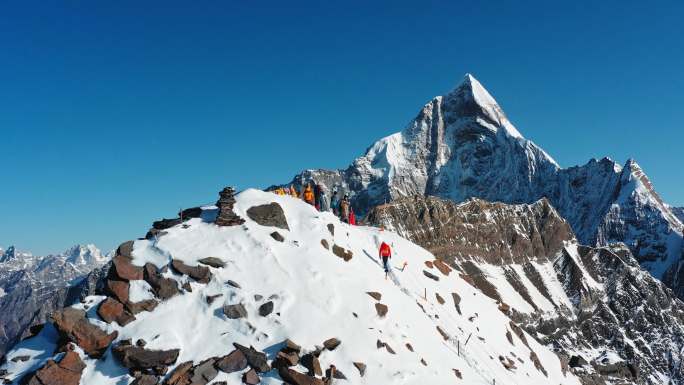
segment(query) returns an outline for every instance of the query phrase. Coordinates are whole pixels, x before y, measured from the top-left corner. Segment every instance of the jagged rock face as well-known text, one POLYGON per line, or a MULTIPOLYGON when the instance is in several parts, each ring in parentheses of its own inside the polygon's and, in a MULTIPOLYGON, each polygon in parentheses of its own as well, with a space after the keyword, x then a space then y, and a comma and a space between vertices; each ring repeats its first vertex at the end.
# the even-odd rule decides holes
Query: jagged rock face
MULTIPOLYGON (((523 137, 508 120, 497 103, 476 79, 468 74, 462 84, 445 96, 439 96, 428 102, 403 131, 379 140, 345 170, 307 170, 295 177, 293 183, 298 186, 310 180, 353 193, 352 202, 357 213, 365 214, 374 206, 412 195, 431 195, 461 202, 473 197, 508 203, 531 203, 546 197, 569 223, 582 244, 603 246, 618 240, 627 244, 641 264, 658 278, 680 276, 680 271, 667 272, 677 268, 682 240, 682 223, 662 201, 640 168, 631 160, 623 167, 608 158, 590 161, 585 165, 563 169, 538 146, 523 137)), ((684 297, 684 284, 667 279, 667 284, 684 297)))
POLYGON ((88 273, 105 263, 107 259, 92 245, 86 246, 75 246, 61 254, 42 257, 16 251, 13 247, 9 247, 0 257, 0 357, 22 338, 30 334, 28 329, 32 326, 45 323, 52 312, 74 303, 87 295, 94 294, 97 283, 97 273, 88 273), (77 281, 70 287, 69 282, 77 281))
POLYGON ((601 248, 578 246, 566 221, 544 200, 528 205, 510 205, 487 202, 475 199, 459 204, 433 197, 412 197, 374 208, 368 215, 369 222, 400 233, 450 262, 486 295, 502 302, 501 309, 531 334, 566 358, 575 357, 574 362, 586 360, 589 364, 572 368, 587 384, 608 382, 612 383, 663 384, 668 377, 675 381, 684 381, 684 369, 680 355, 684 345, 684 304, 674 296, 673 292, 641 268, 628 249, 619 245, 601 248))
POLYGON ((512 206, 501 203, 491 203, 476 198, 460 204, 434 197, 415 196, 375 208, 368 214, 367 219, 370 223, 385 226, 390 230, 395 231, 425 247, 438 257, 449 261, 471 259, 483 260, 493 264, 501 264, 512 263, 530 258, 547 260, 548 256, 557 254, 563 247, 563 242, 574 239, 569 224, 558 216, 547 200, 543 199, 531 205, 520 205, 512 206))

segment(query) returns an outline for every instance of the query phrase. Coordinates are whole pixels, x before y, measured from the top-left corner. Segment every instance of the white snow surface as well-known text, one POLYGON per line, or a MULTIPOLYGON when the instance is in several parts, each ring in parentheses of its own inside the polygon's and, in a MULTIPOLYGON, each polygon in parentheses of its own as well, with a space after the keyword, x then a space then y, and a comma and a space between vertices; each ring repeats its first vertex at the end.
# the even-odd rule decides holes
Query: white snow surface
MULTIPOLYGON (((192 290, 162 303, 153 312, 137 314, 137 320, 124 327, 98 322, 94 305, 87 311, 93 322, 108 330, 119 330, 118 340, 144 338, 149 349, 181 349, 177 364, 190 360, 197 363, 207 358, 231 353, 235 342, 262 350, 272 359, 288 337, 309 351, 332 336, 342 341, 338 349, 320 354, 322 368, 334 363, 349 379, 348 384, 449 384, 458 383, 490 385, 495 379, 497 384, 580 384, 575 376, 562 374, 559 358, 528 335, 529 349, 513 332, 513 345, 506 338, 510 320, 497 309, 497 304, 461 279, 455 271, 446 277, 436 269, 427 269, 424 262, 436 259, 429 252, 391 232, 369 227, 353 227, 340 223, 331 213, 320 213, 300 200, 248 189, 238 195, 235 212, 247 220, 244 226, 220 227, 199 218, 188 221, 189 227, 175 226, 155 242, 136 241, 133 253, 135 264, 149 262, 162 266, 174 258, 193 266, 199 259, 213 255, 226 262, 226 268, 212 268, 213 278, 206 286, 192 281, 192 290), (250 206, 278 202, 285 211, 290 231, 261 226, 249 219, 245 213, 250 206), (385 278, 376 252, 381 240, 393 245, 393 271, 389 279, 385 278), (222 304, 244 303, 249 315, 247 319, 229 320, 222 313, 222 304), (353 251, 353 258, 346 262, 321 246, 321 239, 353 251), (369 290, 382 293, 380 302, 388 306, 390 312, 383 318, 378 317, 369 290), (257 307, 270 298, 275 302, 274 312, 266 317, 257 316, 257 307), (530 358, 530 349, 537 354, 549 377, 536 369, 530 358), (507 371, 499 361, 500 356, 510 358, 518 368, 507 371), (377 339, 386 342, 395 352, 395 356, 375 346, 377 339), (460 295, 462 315, 457 312, 452 299, 452 291, 460 295), (367 366, 366 375, 361 377, 352 362, 364 362, 367 366), (224 295, 209 306, 204 298, 215 293, 224 295), (268 235, 276 230, 284 236, 284 243, 277 242, 268 235), (424 269, 440 277, 437 282, 423 275, 424 269), (239 283, 240 289, 224 284, 228 279, 239 283), (436 330, 441 327, 450 337, 446 341, 436 330), (461 370, 463 381, 456 378, 452 369, 461 370), (436 292, 447 301, 442 306, 436 299, 436 292), (326 226, 334 223, 334 237, 326 226), (405 343, 410 343, 416 352, 407 350, 405 343), (407 265, 403 271, 398 269, 405 261, 407 265), (461 348, 461 355, 457 355, 457 343, 461 348)), ((6 367, 15 379, 51 357, 54 346, 54 328, 48 326, 38 337, 24 341, 9 354, 6 367), (13 364, 10 358, 20 354, 32 355, 30 362, 13 364)), ((102 360, 84 359, 87 365, 80 384, 115 385, 131 383, 132 379, 108 352, 102 360)), ((241 384, 241 373, 221 374, 215 380, 241 384)), ((272 371, 262 377, 262 384, 283 384, 276 372, 272 371)), ((130 294, 143 295, 146 287, 137 284, 130 294)), ((86 303, 95 304, 104 297, 89 297, 86 303)), ((186 278, 166 273, 180 281, 186 278)))

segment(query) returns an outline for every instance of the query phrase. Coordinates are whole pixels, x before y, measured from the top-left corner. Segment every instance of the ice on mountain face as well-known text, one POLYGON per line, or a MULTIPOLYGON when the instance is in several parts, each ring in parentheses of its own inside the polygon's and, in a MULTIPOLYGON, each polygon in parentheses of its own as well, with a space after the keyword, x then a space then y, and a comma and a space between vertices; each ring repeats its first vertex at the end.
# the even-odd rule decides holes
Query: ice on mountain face
MULTIPOLYGON (((171 228, 155 241, 135 241, 132 263, 139 266, 145 261, 158 261, 160 269, 172 259, 194 267, 200 259, 211 256, 226 263, 224 268, 211 268, 212 279, 206 284, 190 280, 191 289, 160 303, 153 311, 136 314, 136 320, 122 327, 114 323, 107 325, 95 320, 95 310, 102 297, 86 298, 90 321, 119 334, 116 343, 127 338, 145 340, 149 349, 181 349, 176 365, 188 361, 197 364, 209 358, 230 353, 234 342, 265 352, 271 362, 287 337, 309 352, 333 336, 342 342, 335 350, 324 350, 319 357, 323 370, 333 364, 347 377, 350 384, 451 384, 458 380, 453 371, 458 370, 463 382, 470 384, 580 384, 574 375, 562 372, 560 359, 525 332, 511 331, 510 319, 499 310, 495 301, 483 295, 452 270, 449 274, 426 265, 436 260, 432 254, 393 233, 376 228, 351 226, 342 223, 330 213, 321 213, 298 199, 248 189, 236 197, 235 213, 247 221, 244 225, 223 227, 195 218, 171 228), (245 214, 249 207, 276 202, 282 207, 290 230, 279 230, 285 242, 277 242, 270 236, 275 228, 258 225, 245 214), (392 273, 387 280, 376 254, 381 240, 393 245, 392 273), (247 318, 228 319, 221 308, 226 304, 242 304, 247 313, 247 318), (321 240, 350 251, 353 257, 346 261, 322 245, 321 240), (260 316, 259 308, 270 300, 274 309, 267 316, 260 316), (387 313, 380 317, 376 306, 378 302, 386 306, 387 313), (354 362, 364 363, 366 370, 362 378, 354 362), (380 292, 380 300, 370 297, 367 292, 380 292), (432 271, 437 280, 425 276, 424 271, 432 271), (327 227, 333 224, 334 236, 327 227)), ((126 383, 132 379, 108 350, 101 361, 82 356, 87 366, 80 383, 104 385, 126 383)), ((53 355, 54 345, 32 354, 41 358, 29 367, 10 362, 5 366, 13 379, 40 365, 53 355)), ((220 373, 214 380, 239 385, 244 370, 233 374, 220 373)), ((276 370, 261 376, 261 384, 282 384, 276 370)), ((170 269, 163 276, 180 282, 190 279, 170 269)), ((57 340, 47 337, 48 329, 39 336, 48 341, 57 340)), ((25 348, 22 342, 15 351, 25 348)))
POLYGON ((582 244, 607 246, 611 242, 622 242, 628 245, 638 260, 658 277, 662 278, 684 299, 684 270, 678 270, 681 256, 682 224, 669 206, 663 203, 643 171, 631 159, 624 167, 609 158, 593 159, 581 166, 562 168, 543 150, 522 136, 508 120, 497 102, 473 76, 467 74, 462 84, 446 95, 433 98, 402 131, 379 140, 345 170, 308 170, 296 176, 292 182, 297 186, 312 180, 322 184, 329 190, 336 189, 351 193, 353 206, 358 214, 365 215, 372 207, 413 195, 432 195, 460 202, 473 198, 510 203, 531 203, 546 197, 569 223, 582 244))

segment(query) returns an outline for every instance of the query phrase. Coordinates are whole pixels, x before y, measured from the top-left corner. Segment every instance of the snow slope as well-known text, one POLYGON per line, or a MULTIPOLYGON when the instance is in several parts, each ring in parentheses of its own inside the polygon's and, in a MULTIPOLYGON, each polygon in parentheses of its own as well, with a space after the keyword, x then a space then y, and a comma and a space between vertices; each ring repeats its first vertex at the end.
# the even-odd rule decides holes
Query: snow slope
MULTIPOLYGON (((528 348, 513 331, 510 343, 506 335, 511 330, 510 319, 499 310, 496 303, 460 278, 456 270, 446 276, 435 269, 428 269, 424 262, 436 259, 429 252, 393 233, 370 227, 353 227, 340 223, 331 213, 320 213, 300 200, 249 189, 236 197, 235 212, 247 220, 243 226, 219 227, 211 222, 211 211, 180 225, 167 229, 168 233, 155 240, 137 240, 133 248, 134 264, 150 262, 162 268, 173 258, 194 266, 203 257, 218 257, 227 264, 225 268, 212 268, 213 279, 205 285, 168 271, 164 275, 180 282, 191 281, 192 292, 185 292, 162 303, 151 312, 138 314, 136 320, 124 327, 100 321, 94 311, 103 297, 88 297, 86 303, 90 321, 105 329, 119 331, 118 340, 144 338, 149 349, 181 349, 177 363, 191 360, 196 363, 210 357, 229 354, 233 341, 262 350, 272 358, 287 337, 309 351, 333 336, 343 342, 336 350, 322 352, 321 367, 333 364, 347 376, 350 384, 458 384, 453 369, 459 370, 467 384, 558 384, 580 384, 572 374, 563 375, 558 356, 526 334, 528 348), (284 210, 290 231, 261 226, 246 216, 247 208, 276 201, 284 210), (391 243, 394 251, 392 275, 386 280, 376 254, 380 241, 391 243), (222 313, 222 304, 244 303, 248 313, 247 319, 228 320, 222 313), (321 239, 352 251, 353 259, 346 261, 324 248, 321 239), (380 292, 389 312, 383 319, 376 314, 375 300, 368 295, 369 291, 380 292), (256 308, 270 297, 275 303, 274 313, 266 317, 256 315, 256 308), (531 351, 536 354, 547 375, 536 369, 531 359, 531 351), (366 375, 361 377, 352 362, 364 362, 367 366, 366 375), (377 340, 387 343, 397 354, 376 347, 377 340), (517 368, 507 370, 498 357, 511 360, 517 368), (269 234, 276 230, 284 236, 284 243, 277 242, 269 234), (460 295, 460 315, 454 305, 452 293, 460 295), (217 294, 223 295, 210 306, 204 298, 217 294), (438 282, 424 275, 424 269, 438 276, 438 282), (229 280, 237 282, 241 289, 225 284, 229 280), (329 232, 327 224, 334 224, 334 236, 329 232), (447 340, 437 331, 438 326, 447 334, 447 340), (447 302, 442 305, 436 298, 437 293, 447 302), (397 269, 404 261, 408 264, 403 271, 397 269), (408 342, 415 352, 405 347, 408 342)), ((56 340, 53 328, 47 326, 38 337, 24 341, 8 355, 9 363, 2 367, 10 372, 9 378, 18 379, 24 373, 39 366, 52 355, 56 340), (13 363, 11 358, 20 355, 31 355, 29 361, 13 363)), ((125 384, 133 380, 108 351, 103 359, 94 360, 80 353, 87 365, 80 384, 125 384)), ((240 373, 221 374, 214 380, 240 384, 240 373)), ((276 371, 263 375, 262 384, 283 384, 276 371)), ((130 295, 145 296, 145 285, 136 285, 130 295)))

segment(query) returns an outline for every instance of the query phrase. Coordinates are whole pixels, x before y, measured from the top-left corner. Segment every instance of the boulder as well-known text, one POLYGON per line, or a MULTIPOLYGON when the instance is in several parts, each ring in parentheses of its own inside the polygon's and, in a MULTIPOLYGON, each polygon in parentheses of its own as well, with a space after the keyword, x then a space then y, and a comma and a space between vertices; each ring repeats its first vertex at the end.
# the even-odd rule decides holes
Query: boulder
POLYGON ((120 343, 112 349, 113 356, 125 367, 131 369, 151 369, 156 367, 173 365, 176 361, 180 351, 179 349, 163 350, 148 350, 140 347, 125 343, 120 343))
POLYGON ((143 311, 147 311, 150 312, 154 310, 158 304, 157 300, 151 299, 147 299, 149 300, 145 300, 138 302, 133 303, 129 301, 125 305, 127 310, 134 315, 139 313, 143 311))
POLYGON ((331 338, 323 342, 323 345, 327 350, 332 351, 336 349, 341 343, 341 341, 339 339, 335 338, 331 338))
POLYGON ((581 356, 577 355, 574 355, 570 358, 569 363, 569 367, 574 368, 588 366, 588 362, 581 356))
POLYGON ((215 221, 215 224, 219 226, 235 226, 244 224, 245 220, 235 214, 233 210, 235 202, 236 202, 234 197, 235 191, 232 187, 225 187, 219 194, 219 199, 216 204, 219 210, 219 212, 215 221))
POLYGON ((132 385, 155 385, 159 384, 159 380, 157 376, 149 374, 142 374, 134 380, 131 384, 132 385))
POLYGON ((327 228, 331 235, 334 236, 334 225, 331 223, 327 225, 327 228))
POLYGON ((73 342, 83 349, 86 354, 93 358, 100 358, 104 353, 114 339, 118 336, 118 332, 115 331, 109 334, 87 320, 85 311, 74 308, 66 308, 52 314, 51 318, 57 330, 62 338, 67 341, 73 342))
POLYGON ((378 316, 382 318, 383 317, 385 317, 388 311, 388 306, 384 304, 380 303, 375 303, 375 308, 378 316))
POLYGON ((201 283, 208 283, 211 278, 211 273, 209 268, 205 266, 190 266, 186 264, 179 260, 174 259, 171 263, 172 268, 178 273, 187 275, 201 283))
POLYGON ((286 352, 281 350, 277 354, 275 359, 272 363, 272 367, 279 368, 283 366, 287 367, 291 367, 297 365, 299 361, 299 355, 295 352, 286 352))
POLYGON ((452 298, 456 309, 460 316, 461 313, 462 315, 460 307, 461 297, 456 293, 452 293, 452 298))
POLYGON ((255 370, 254 369, 250 369, 250 370, 243 374, 242 381, 244 384, 251 385, 256 385, 260 383, 260 379, 255 370))
POLYGON ((353 253, 351 250, 347 250, 342 247, 341 247, 336 244, 334 244, 332 248, 332 250, 333 254, 343 259, 348 262, 348 261, 352 259, 353 255, 353 253))
POLYGON ((246 212, 248 217, 260 225, 265 226, 275 227, 289 231, 289 227, 283 210, 279 204, 273 201, 272 203, 250 207, 246 212))
POLYGON ((241 351, 247 359, 248 365, 254 369, 259 373, 266 373, 271 369, 267 361, 267 356, 262 352, 258 351, 251 346, 248 348, 240 344, 234 343, 235 348, 241 351))
POLYGON ((326 369, 326 372, 325 377, 329 379, 331 378, 343 380, 347 380, 347 378, 343 373, 343 372, 333 366, 331 366, 331 368, 326 369))
POLYGON ((122 303, 127 303, 129 299, 129 289, 130 285, 127 281, 107 279, 106 284, 106 290, 109 295, 117 300, 122 303))
POLYGON ((133 280, 143 280, 143 267, 133 265, 131 259, 120 255, 116 255, 112 260, 112 267, 110 270, 110 274, 119 279, 128 281, 133 280))
POLYGON ((123 304, 113 298, 107 297, 99 306, 97 312, 98 316, 104 321, 108 323, 117 322, 119 325, 124 326, 136 319, 129 311, 125 309, 123 304))
POLYGON ((366 374, 365 373, 367 367, 366 364, 365 364, 361 362, 353 362, 353 364, 357 369, 358 370, 361 377, 362 377, 366 374))
POLYGON ((188 220, 192 218, 200 218, 203 211, 201 207, 193 207, 191 208, 185 209, 179 212, 178 214, 180 218, 184 221, 188 220))
POLYGON ((156 266, 150 263, 146 263, 143 268, 145 281, 151 286, 157 298, 161 300, 166 300, 180 293, 177 282, 170 278, 163 277, 156 266))
POLYGON ((163 219, 156 221, 154 221, 152 225, 154 230, 164 230, 172 227, 182 223, 182 220, 179 218, 163 218, 163 219))
POLYGON ((276 232, 272 232, 270 235, 273 239, 279 242, 284 242, 284 238, 279 232, 275 231, 276 232))
POLYGON ((116 255, 119 255, 123 257, 131 259, 132 257, 132 253, 134 245, 134 240, 130 240, 123 243, 117 248, 116 255))
POLYGON ((30 385, 79 385, 82 373, 86 366, 78 354, 72 351, 67 351, 58 364, 53 360, 48 360, 45 365, 28 378, 21 382, 30 385))
POLYGON ((191 373, 189 380, 189 384, 194 384, 203 385, 208 383, 212 381, 218 375, 218 371, 215 364, 218 358, 212 357, 201 362, 197 365, 192 368, 191 373))
POLYGON ((441 305, 445 304, 445 300, 438 294, 440 293, 435 293, 436 300, 437 300, 440 305, 441 305))
POLYGON ((320 242, 323 247, 327 250, 331 249, 330 248, 330 246, 327 240, 323 239, 321 239, 321 242, 320 242))
POLYGON ((248 362, 246 357, 239 348, 234 350, 234 351, 227 355, 218 359, 215 365, 221 371, 226 373, 230 373, 243 370, 248 366, 248 362))
POLYGON ((268 301, 263 304, 258 308, 258 312, 260 316, 265 317, 272 313, 273 309, 274 309, 274 305, 273 301, 268 301))
POLYGON ((433 262, 431 261, 424 261, 425 266, 431 269, 434 268, 433 262))
POLYGON ((435 266, 443 275, 448 276, 452 270, 446 263, 441 260, 437 259, 433 261, 434 268, 435 266))
POLYGON ((225 263, 220 259, 216 257, 206 257, 199 260, 198 261, 199 263, 216 268, 221 268, 225 267, 225 263))
POLYGON ((164 385, 185 385, 188 379, 188 375, 193 366, 193 361, 187 361, 176 366, 176 367, 169 375, 165 382, 164 380, 164 385))
POLYGON ((285 339, 285 347, 281 350, 288 352, 297 352, 297 353, 301 352, 301 346, 297 344, 289 339, 285 339))
POLYGON ((382 297, 382 294, 378 292, 367 292, 367 294, 373 298, 378 301, 380 301, 382 297))
POLYGON ((423 270, 423 274, 427 277, 436 281, 439 281, 439 277, 425 270, 423 270))
POLYGON ((296 371, 290 368, 280 368, 278 372, 281 378, 289 384, 296 385, 324 385, 323 380, 312 376, 303 374, 296 371))
POLYGON ((223 305, 223 312, 229 319, 233 319, 246 318, 247 316, 247 312, 243 304, 233 304, 231 305, 223 305))

